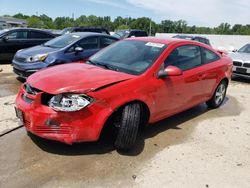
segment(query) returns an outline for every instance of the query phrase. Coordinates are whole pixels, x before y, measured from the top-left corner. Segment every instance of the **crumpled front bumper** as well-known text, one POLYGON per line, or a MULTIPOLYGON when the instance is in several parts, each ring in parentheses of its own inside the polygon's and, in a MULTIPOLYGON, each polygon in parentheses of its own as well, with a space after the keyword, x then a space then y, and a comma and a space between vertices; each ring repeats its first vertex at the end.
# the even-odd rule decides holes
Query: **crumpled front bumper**
POLYGON ((32 95, 27 93, 24 88, 23 84, 17 96, 16 101, 16 108, 23 112, 23 117, 24 123, 26 130, 40 137, 52 140, 63 142, 69 144, 76 142, 97 141, 103 126, 107 118, 105 114, 110 114, 110 109, 102 105, 94 104, 91 105, 86 108, 76 112, 57 112, 48 106, 41 104, 43 92, 41 92, 36 95, 32 95))

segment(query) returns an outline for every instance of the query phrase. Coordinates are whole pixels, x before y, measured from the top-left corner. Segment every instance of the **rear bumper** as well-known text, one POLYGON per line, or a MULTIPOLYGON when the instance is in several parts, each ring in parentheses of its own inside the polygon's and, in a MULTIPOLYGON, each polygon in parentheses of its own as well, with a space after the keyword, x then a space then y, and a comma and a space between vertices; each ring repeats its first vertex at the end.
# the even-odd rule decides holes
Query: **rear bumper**
POLYGON ((16 107, 22 111, 23 115, 24 124, 27 131, 37 136, 48 139, 53 140, 59 141, 67 144, 71 144, 77 142, 97 141, 103 126, 105 124, 106 118, 110 112, 110 108, 94 103, 86 108, 80 111, 74 112, 56 112, 51 108, 45 105, 42 105, 41 102, 42 93, 40 93, 35 96, 26 93, 22 86, 20 91, 16 99, 16 107))

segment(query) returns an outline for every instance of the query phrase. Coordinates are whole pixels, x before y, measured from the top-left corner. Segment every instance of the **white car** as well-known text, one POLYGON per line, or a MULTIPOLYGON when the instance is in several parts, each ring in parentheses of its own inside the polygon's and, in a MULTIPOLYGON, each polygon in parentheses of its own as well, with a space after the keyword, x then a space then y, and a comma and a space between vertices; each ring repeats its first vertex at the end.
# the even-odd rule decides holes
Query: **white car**
POLYGON ((235 52, 228 55, 232 58, 233 62, 233 75, 236 76, 247 78, 250 78, 250 43, 248 44, 247 44, 235 52))

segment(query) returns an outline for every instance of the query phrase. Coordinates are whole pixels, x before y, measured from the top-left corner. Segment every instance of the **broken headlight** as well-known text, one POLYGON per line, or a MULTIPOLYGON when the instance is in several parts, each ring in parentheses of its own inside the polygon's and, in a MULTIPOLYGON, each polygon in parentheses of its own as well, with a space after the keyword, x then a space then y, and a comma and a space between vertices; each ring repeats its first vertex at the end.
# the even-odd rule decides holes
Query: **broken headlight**
POLYGON ((87 106, 92 102, 92 98, 85 95, 77 94, 60 94, 51 98, 48 104, 50 107, 56 111, 69 112, 79 111, 87 106))

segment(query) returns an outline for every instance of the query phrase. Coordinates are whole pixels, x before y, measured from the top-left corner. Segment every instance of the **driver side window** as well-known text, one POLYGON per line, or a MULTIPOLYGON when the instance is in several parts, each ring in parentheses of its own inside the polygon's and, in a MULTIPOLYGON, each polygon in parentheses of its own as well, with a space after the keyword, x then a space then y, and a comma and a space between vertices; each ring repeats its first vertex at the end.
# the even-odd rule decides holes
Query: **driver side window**
POLYGON ((97 49, 98 47, 98 37, 89 37, 91 38, 86 38, 82 40, 77 43, 77 46, 81 47, 85 50, 90 49, 97 49))
POLYGON ((26 31, 15 31, 13 32, 12 32, 6 35, 7 38, 8 36, 8 38, 13 40, 14 39, 27 39, 28 32, 26 31))
POLYGON ((202 61, 200 48, 199 46, 191 45, 184 45, 186 46, 181 46, 174 49, 167 58, 164 62, 164 66, 165 68, 170 65, 180 68, 183 71, 189 70, 202 65, 202 61))
POLYGON ((99 47, 98 41, 98 37, 88 37, 90 38, 85 38, 78 42, 70 48, 68 49, 67 53, 75 52, 74 51, 76 47, 81 47, 85 50, 94 49, 98 49, 99 47))

